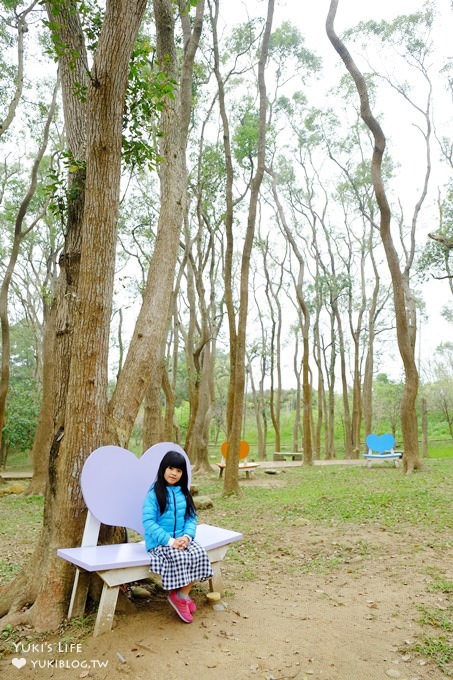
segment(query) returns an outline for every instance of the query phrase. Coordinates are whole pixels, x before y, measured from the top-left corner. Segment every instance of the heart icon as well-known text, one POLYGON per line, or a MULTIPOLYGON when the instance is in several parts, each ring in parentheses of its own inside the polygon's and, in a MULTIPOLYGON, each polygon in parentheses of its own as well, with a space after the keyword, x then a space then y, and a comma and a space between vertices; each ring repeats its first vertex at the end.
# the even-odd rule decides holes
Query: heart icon
POLYGON ((17 669, 21 669, 26 663, 26 659, 24 658, 14 658, 12 659, 12 663, 17 669))
POLYGON ((366 439, 366 443, 368 447, 371 451, 375 451, 382 454, 389 450, 393 449, 395 442, 395 437, 391 434, 387 434, 381 435, 369 434, 366 439))
POLYGON ((183 454, 186 460, 190 487, 191 475, 190 462, 185 452, 179 445, 169 442, 163 442, 152 446, 139 458, 128 450, 112 445, 101 447, 92 452, 85 462, 81 476, 82 493, 86 504, 96 519, 107 525, 128 527, 143 535, 144 531, 142 523, 142 507, 145 496, 151 485, 155 481, 161 460, 168 451, 174 450, 183 454))

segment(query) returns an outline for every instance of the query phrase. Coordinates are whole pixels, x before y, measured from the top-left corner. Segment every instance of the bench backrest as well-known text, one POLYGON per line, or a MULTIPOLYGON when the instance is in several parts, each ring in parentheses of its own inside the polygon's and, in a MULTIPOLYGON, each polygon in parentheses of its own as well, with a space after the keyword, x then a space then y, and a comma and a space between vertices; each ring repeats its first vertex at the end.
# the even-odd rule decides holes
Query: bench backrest
POLYGON ((111 445, 101 447, 92 452, 85 462, 81 475, 81 483, 82 493, 89 512, 86 528, 82 545, 96 544, 100 523, 132 529, 141 534, 145 533, 142 524, 142 506, 147 492, 156 478, 161 460, 168 451, 175 450, 183 454, 186 459, 189 482, 191 484, 191 466, 187 455, 180 446, 171 442, 162 442, 151 447, 139 458, 129 451, 120 447, 111 445))
POLYGON ((395 444, 395 437, 391 434, 382 434, 384 435, 369 434, 366 439, 366 443, 370 452, 374 451, 380 454, 382 454, 393 449, 395 444))
MULTIPOLYGON (((240 440, 239 451, 239 460, 245 462, 248 455, 250 451, 250 447, 249 443, 245 440, 240 440)), ((224 441, 220 447, 222 459, 226 460, 228 451, 228 442, 224 441)))

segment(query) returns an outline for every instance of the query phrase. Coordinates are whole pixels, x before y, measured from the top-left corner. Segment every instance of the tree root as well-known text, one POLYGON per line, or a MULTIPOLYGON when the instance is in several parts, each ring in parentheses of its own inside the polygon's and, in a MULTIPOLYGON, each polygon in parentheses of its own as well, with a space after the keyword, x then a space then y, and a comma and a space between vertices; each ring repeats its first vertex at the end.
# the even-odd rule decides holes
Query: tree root
POLYGON ((9 613, 13 614, 22 610, 29 603, 34 601, 36 593, 32 593, 28 585, 28 579, 25 569, 18 574, 18 575, 14 582, 7 585, 0 590, 0 616, 3 617, 9 613))
POLYGON ((43 479, 36 479, 32 478, 31 482, 25 491, 23 495, 28 497, 29 496, 45 496, 46 481, 43 479))
POLYGON ((196 463, 196 464, 192 466, 192 472, 193 474, 200 473, 212 473, 213 469, 209 462, 202 462, 200 463, 196 463))
POLYGON ((9 626, 13 627, 17 627, 23 625, 30 625, 31 619, 30 608, 25 610, 10 612, 1 618, 0 619, 0 630, 4 630, 9 626))
POLYGON ((5 630, 6 627, 11 626, 15 627, 23 625, 27 625, 33 628, 37 632, 42 632, 50 630, 56 630, 60 625, 64 619, 64 615, 60 609, 54 607, 51 601, 46 607, 46 598, 40 598, 35 593, 33 598, 25 596, 25 591, 21 591, 21 594, 16 596, 9 609, 0 619, 0 630, 5 630))

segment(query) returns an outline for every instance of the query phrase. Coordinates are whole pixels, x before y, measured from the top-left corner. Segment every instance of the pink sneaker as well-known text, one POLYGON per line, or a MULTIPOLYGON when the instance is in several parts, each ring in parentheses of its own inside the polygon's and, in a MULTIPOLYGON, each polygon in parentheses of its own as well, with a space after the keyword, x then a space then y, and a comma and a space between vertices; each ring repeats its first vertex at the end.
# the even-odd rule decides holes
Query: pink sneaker
POLYGON ((195 613, 197 609, 196 604, 189 596, 188 605, 188 607, 191 614, 195 613))
POLYGON ((192 615, 189 609, 189 601, 182 598, 178 597, 176 589, 169 594, 167 598, 170 604, 175 610, 179 616, 183 621, 187 623, 192 623, 193 619, 192 615))

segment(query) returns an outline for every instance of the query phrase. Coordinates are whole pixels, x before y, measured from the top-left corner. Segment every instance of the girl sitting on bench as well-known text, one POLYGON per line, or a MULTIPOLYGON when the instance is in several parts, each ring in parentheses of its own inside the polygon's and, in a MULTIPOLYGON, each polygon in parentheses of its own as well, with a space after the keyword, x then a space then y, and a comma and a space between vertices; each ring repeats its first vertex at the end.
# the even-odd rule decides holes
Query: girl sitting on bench
POLYGON ((186 459, 182 454, 176 451, 170 451, 163 456, 156 479, 147 494, 143 506, 143 520, 145 544, 150 556, 150 571, 161 575, 163 588, 169 591, 167 599, 182 620, 187 623, 192 622, 196 606, 190 595, 194 581, 203 581, 213 577, 213 571, 206 552, 194 539, 196 530, 197 518, 194 502, 189 489, 186 459))

